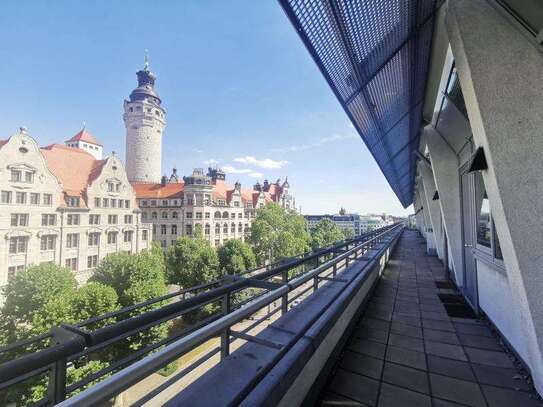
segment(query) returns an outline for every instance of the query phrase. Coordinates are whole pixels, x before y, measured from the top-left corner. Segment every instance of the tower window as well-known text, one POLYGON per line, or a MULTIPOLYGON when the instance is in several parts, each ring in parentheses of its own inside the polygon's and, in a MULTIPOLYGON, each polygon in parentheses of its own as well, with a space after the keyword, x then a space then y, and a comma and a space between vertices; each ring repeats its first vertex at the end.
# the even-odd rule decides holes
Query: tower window
POLYGON ((131 112, 133 112, 133 107, 130 107, 129 110, 131 112))

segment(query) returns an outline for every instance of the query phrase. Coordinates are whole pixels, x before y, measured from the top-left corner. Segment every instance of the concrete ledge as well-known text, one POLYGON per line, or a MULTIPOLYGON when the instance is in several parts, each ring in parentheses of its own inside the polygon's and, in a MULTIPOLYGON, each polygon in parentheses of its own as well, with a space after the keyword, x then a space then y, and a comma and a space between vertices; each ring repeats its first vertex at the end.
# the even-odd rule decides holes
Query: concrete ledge
POLYGON ((167 406, 189 405, 194 406, 227 405, 275 405, 279 404, 292 405, 301 403, 326 362, 351 322, 357 311, 384 267, 389 253, 397 241, 399 233, 392 242, 386 242, 375 248, 375 257, 370 261, 361 260, 353 262, 350 267, 337 275, 346 282, 328 283, 311 295, 306 300, 273 323, 256 336, 284 345, 280 350, 249 342, 242 346, 168 402, 167 406))

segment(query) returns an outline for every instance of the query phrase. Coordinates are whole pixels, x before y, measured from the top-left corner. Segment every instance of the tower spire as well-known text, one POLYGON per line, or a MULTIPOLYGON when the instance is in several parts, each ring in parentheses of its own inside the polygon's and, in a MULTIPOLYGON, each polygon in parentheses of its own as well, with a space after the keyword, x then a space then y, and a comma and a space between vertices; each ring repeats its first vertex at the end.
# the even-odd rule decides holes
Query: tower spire
POLYGON ((148 51, 149 50, 145 49, 144 60, 144 71, 149 71, 149 56, 148 51))

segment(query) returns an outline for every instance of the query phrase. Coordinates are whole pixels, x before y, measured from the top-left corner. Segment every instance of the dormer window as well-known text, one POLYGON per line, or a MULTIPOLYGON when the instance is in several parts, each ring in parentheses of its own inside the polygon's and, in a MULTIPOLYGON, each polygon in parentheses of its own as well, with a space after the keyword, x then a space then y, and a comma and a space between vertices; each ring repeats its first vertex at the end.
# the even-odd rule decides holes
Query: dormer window
POLYGON ((11 169, 11 182, 20 182, 33 183, 33 179, 34 173, 31 171, 27 171, 19 169, 11 169))
POLYGON ((66 203, 68 207, 79 207, 80 199, 79 197, 68 196, 66 199, 66 203))

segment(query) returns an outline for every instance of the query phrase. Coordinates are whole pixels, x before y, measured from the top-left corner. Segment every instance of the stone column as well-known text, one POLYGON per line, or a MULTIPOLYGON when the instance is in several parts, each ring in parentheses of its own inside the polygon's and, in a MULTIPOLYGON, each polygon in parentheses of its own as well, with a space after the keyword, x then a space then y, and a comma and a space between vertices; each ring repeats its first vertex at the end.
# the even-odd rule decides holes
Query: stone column
POLYGON ((435 184, 439 193, 439 203, 443 217, 443 225, 446 232, 450 248, 449 256, 451 260, 456 282, 458 286, 463 286, 463 249, 461 215, 460 188, 460 182, 458 166, 458 160, 456 154, 437 132, 433 127, 427 126, 424 130, 425 138, 430 154, 432 168, 435 184))
POLYGON ((434 177, 432 171, 426 163, 420 163, 419 168, 425 192, 426 204, 426 208, 428 208, 428 216, 432 228, 436 246, 436 250, 438 258, 442 259, 444 258, 443 241, 441 222, 441 209, 438 200, 434 200, 433 198, 437 189, 434 182, 434 177))
POLYGON ((489 169, 482 173, 503 254, 509 285, 521 316, 520 323, 526 343, 528 364, 534 378, 534 383, 539 392, 543 392, 543 363, 541 351, 543 344, 543 229, 541 220, 543 212, 543 167, 542 163, 543 141, 543 59, 540 48, 528 39, 528 35, 485 0, 449 0, 446 18, 448 32, 464 96, 476 146, 484 148, 489 169))

